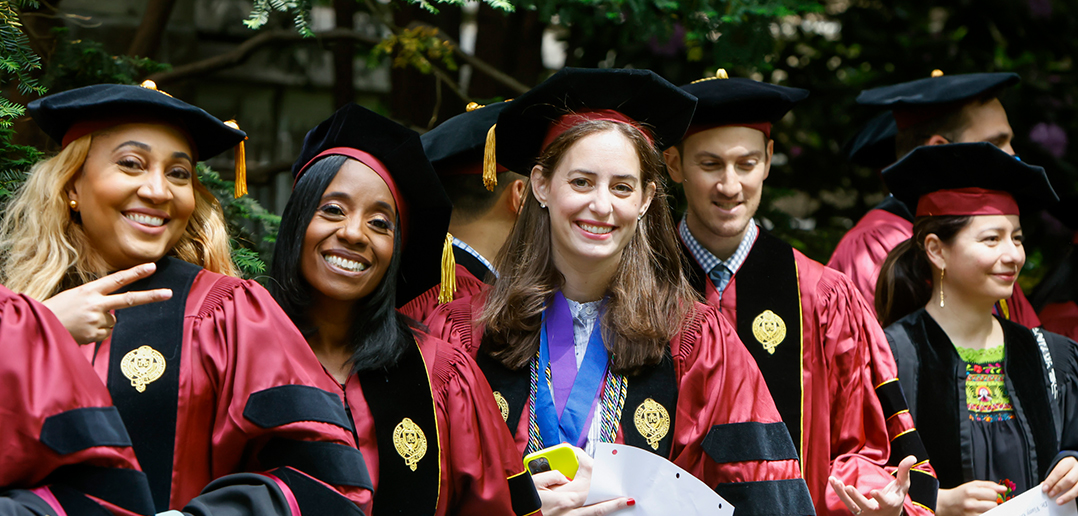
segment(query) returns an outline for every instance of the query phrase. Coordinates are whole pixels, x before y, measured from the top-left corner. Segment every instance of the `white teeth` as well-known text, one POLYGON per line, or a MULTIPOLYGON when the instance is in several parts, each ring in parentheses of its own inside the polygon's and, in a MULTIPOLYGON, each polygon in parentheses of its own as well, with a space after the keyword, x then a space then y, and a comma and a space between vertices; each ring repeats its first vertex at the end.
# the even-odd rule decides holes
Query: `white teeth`
POLYGON ((124 213, 124 216, 129 219, 142 224, 156 227, 164 225, 165 219, 138 213, 124 213))
POLYGON ((369 266, 367 264, 343 258, 336 255, 327 254, 323 255, 326 262, 339 268, 353 272, 358 272, 366 270, 369 266))
POLYGON ((586 231, 595 234, 606 234, 611 232, 614 228, 611 226, 599 226, 582 223, 578 223, 579 226, 586 231))

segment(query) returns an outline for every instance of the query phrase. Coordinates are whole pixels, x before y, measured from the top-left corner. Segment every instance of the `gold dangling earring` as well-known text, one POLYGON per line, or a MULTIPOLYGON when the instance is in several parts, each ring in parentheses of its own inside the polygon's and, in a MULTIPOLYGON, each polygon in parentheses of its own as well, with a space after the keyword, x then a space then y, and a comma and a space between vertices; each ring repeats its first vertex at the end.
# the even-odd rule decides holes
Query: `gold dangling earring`
POLYGON ((945 273, 945 269, 941 269, 940 286, 940 308, 944 308, 945 304, 944 294, 943 287, 943 282, 945 273))
POLYGON ((72 210, 77 210, 79 202, 73 199, 69 201, 69 205, 72 210))

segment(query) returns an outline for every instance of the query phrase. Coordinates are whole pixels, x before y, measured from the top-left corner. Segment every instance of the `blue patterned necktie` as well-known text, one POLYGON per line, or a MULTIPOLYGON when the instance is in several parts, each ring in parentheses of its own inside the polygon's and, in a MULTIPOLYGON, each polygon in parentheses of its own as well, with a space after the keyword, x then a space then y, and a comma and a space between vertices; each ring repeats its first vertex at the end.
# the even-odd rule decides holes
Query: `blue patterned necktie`
POLYGON ((716 289, 720 297, 731 276, 730 272, 724 264, 720 263, 712 268, 708 275, 716 289))

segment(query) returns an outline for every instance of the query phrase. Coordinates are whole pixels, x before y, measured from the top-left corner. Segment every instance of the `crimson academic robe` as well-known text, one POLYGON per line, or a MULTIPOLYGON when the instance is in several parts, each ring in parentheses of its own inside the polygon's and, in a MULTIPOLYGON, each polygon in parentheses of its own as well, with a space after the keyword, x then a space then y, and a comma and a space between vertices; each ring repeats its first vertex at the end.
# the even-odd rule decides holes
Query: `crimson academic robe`
MULTIPOLYGON (((866 300, 871 313, 875 314, 874 304, 876 285, 881 268, 889 252, 902 242, 912 237, 913 231, 912 220, 895 213, 908 213, 908 210, 893 208, 894 201, 890 203, 886 202, 879 207, 871 210, 846 233, 835 249, 827 266, 846 274, 866 300)), ((1002 301, 997 307, 999 313, 1010 320, 1031 328, 1040 326, 1041 322, 1020 287, 1016 283, 1012 297, 1002 301)))
POLYGON ((43 514, 108 514, 103 507, 117 514, 154 514, 154 509, 146 477, 139 469, 128 435, 104 385, 79 353, 77 345, 66 329, 47 308, 36 301, 0 286, 0 406, 0 492, 0 515, 31 514, 33 510, 43 514))
MULTIPOLYGON (((634 445, 661 455, 705 482, 736 507, 738 514, 813 514, 812 502, 800 474, 795 451, 767 390, 766 384, 732 328, 713 307, 696 303, 693 317, 682 332, 671 341, 668 355, 661 364, 630 378, 615 442, 634 445), (673 420, 670 431, 656 444, 642 442, 639 425, 628 424, 647 398, 671 407, 664 412, 673 420), (661 379, 665 373, 669 375, 669 385, 661 379)), ((487 364, 484 370, 493 387, 506 386, 494 394, 521 453, 527 448, 529 431, 528 370, 511 371, 493 362, 480 347, 482 330, 473 326, 474 315, 480 307, 478 297, 444 304, 427 320, 431 333, 445 338, 487 364)))
MULTIPOLYGON (((453 300, 468 298, 482 292, 486 285, 483 280, 493 276, 493 272, 489 269, 479 260, 465 251, 454 245, 453 249, 454 259, 456 263, 455 268, 456 289, 453 296, 453 300)), ((419 322, 424 322, 435 311, 439 304, 439 296, 441 285, 436 285, 400 308, 400 312, 419 322)))
POLYGON ((358 506, 370 504, 370 487, 337 384, 323 369, 296 328, 266 290, 253 281, 246 281, 210 272, 176 259, 165 257, 152 277, 132 284, 131 291, 169 286, 174 296, 168 301, 119 310, 112 337, 96 345, 83 346, 101 379, 105 381, 131 437, 139 462, 147 475, 158 512, 177 508, 194 514, 215 513, 227 507, 235 514, 359 513, 358 506))
POLYGON ((1053 303, 1044 306, 1038 314, 1043 324, 1044 329, 1067 337, 1073 340, 1078 339, 1078 304, 1073 301, 1065 301, 1067 302, 1053 303))
MULTIPOLYGON (((803 471, 818 514, 849 513, 827 482, 830 474, 866 494, 895 480, 889 473, 906 455, 915 455, 920 460, 911 476, 911 491, 904 504, 906 514, 931 514, 935 504, 937 484, 899 387, 895 363, 882 330, 867 304, 847 277, 812 260, 762 229, 752 248, 765 244, 773 247, 767 255, 792 254, 796 271, 783 271, 796 278, 800 313, 785 318, 787 337, 776 346, 797 346, 798 323, 802 329, 801 353, 792 353, 793 368, 783 370, 784 376, 767 378, 778 407, 789 411, 790 434, 800 436, 799 448, 803 471), (801 385, 788 380, 800 369, 801 385)), ((756 269, 751 261, 769 259, 751 251, 743 265, 727 285, 720 299, 715 287, 686 249, 690 265, 690 280, 710 304, 718 305, 724 318, 738 326, 738 284, 756 269)), ((766 266, 771 276, 763 279, 769 290, 781 290, 779 274, 766 266)), ((762 348, 760 340, 742 335, 744 344, 762 348)))
POLYGON ((419 332, 416 349, 409 350, 398 366, 389 370, 350 375, 344 387, 345 395, 355 426, 358 445, 369 468, 375 495, 372 514, 499 515, 523 515, 538 512, 540 504, 531 476, 524 471, 522 457, 504 423, 490 387, 472 358, 461 350, 438 338, 419 332), (423 428, 425 451, 419 459, 416 471, 406 468, 409 453, 396 448, 399 439, 392 435, 405 416, 423 428), (417 352, 415 382, 406 378, 410 354, 417 352), (364 392, 364 386, 380 388, 389 376, 386 396, 381 390, 364 392), (424 415, 433 416, 426 425, 420 420, 424 415), (406 387, 392 385, 395 380, 406 387), (380 444, 379 433, 386 440, 380 444))

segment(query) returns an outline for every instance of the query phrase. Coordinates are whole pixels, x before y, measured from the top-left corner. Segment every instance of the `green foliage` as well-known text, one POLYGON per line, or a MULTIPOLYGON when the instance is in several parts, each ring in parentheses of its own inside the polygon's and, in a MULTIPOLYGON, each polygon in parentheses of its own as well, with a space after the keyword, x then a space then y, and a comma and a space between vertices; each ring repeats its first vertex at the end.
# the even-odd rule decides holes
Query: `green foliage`
POLYGON ((541 20, 569 28, 569 66, 623 66, 644 53, 668 58, 676 57, 679 62, 700 63, 687 67, 699 71, 706 67, 731 67, 734 63, 766 68, 768 64, 763 58, 775 48, 771 25, 778 18, 794 14, 822 11, 823 7, 817 0, 565 0, 545 1, 525 0, 517 5, 538 12, 541 20), (616 58, 613 63, 608 62, 612 52, 616 58))
MULTIPOLYGON (((312 0, 255 0, 248 18, 244 23, 250 29, 257 30, 269 22, 270 15, 274 12, 281 12, 290 14, 293 18, 293 23, 297 31, 305 37, 313 37, 314 33, 310 29, 310 13, 312 6, 312 0)), ((439 12, 434 3, 458 7, 464 6, 467 0, 434 0, 433 4, 427 0, 404 0, 408 3, 418 5, 432 13, 439 12)), ((516 9, 510 0, 481 0, 486 4, 497 10, 505 12, 512 12, 516 9)), ((355 0, 362 4, 364 0, 355 0)))
MULTIPOLYGON (((505 12, 513 12, 515 8, 512 2, 507 0, 481 0, 486 4, 495 9, 505 12)), ((435 6, 426 0, 406 0, 409 4, 418 5, 429 12, 437 14, 439 11, 435 6)), ((436 0, 436 3, 459 7, 464 6, 467 0, 436 0)))
POLYGON ((265 273, 266 265, 271 259, 280 221, 280 217, 267 210, 251 197, 247 195, 236 200, 233 195, 235 183, 221 179, 219 174, 203 164, 199 164, 197 171, 201 182, 214 194, 222 206, 232 239, 232 258, 245 277, 249 278, 265 273))
POLYGON ((393 67, 399 68, 412 67, 425 74, 431 73, 432 67, 431 61, 439 61, 450 70, 456 70, 457 66, 453 58, 453 46, 449 41, 439 38, 437 27, 421 26, 416 28, 403 29, 400 33, 388 36, 375 47, 369 56, 372 67, 377 66, 378 61, 385 56, 393 56, 393 67))
POLYGON ((271 12, 285 12, 293 14, 293 22, 298 32, 305 37, 314 37, 313 33, 310 29, 310 13, 312 6, 312 0, 255 0, 249 18, 243 22, 248 28, 256 30, 268 23, 271 12))
POLYGON ((125 55, 111 55, 100 42, 85 40, 72 40, 67 38, 67 28, 58 28, 54 30, 58 47, 48 62, 42 82, 52 91, 63 91, 88 85, 108 83, 117 84, 135 84, 148 75, 171 69, 170 65, 158 63, 148 58, 138 58, 125 55))
POLYGON ((13 130, 9 127, 0 127, 0 207, 3 207, 6 202, 25 180, 32 165, 42 158, 43 154, 34 147, 19 145, 12 143, 13 130))
MULTIPOLYGON (((23 31, 16 9, 27 6, 36 6, 36 2, 0 0, 0 89, 13 80, 17 81, 17 90, 23 94, 44 94, 47 89, 37 81, 33 74, 42 68, 40 60, 30 47, 29 42, 23 31)), ((14 132, 11 126, 13 120, 22 116, 25 112, 25 107, 4 97, 0 97, 0 208, 25 179, 27 171, 42 156, 36 148, 13 143, 14 132)))
MULTIPOLYGON (((28 5, 36 6, 36 2, 13 0, 15 1, 0 0, 0 87, 4 86, 14 79, 17 83, 17 90, 23 94, 43 94, 46 90, 33 75, 34 71, 41 69, 40 59, 30 47, 28 39, 22 30, 22 26, 16 9, 28 5)), ((25 108, 9 99, 0 97, 0 128, 10 127, 12 120, 23 115, 25 108)), ((5 152, 1 147, 0 152, 5 152)))

